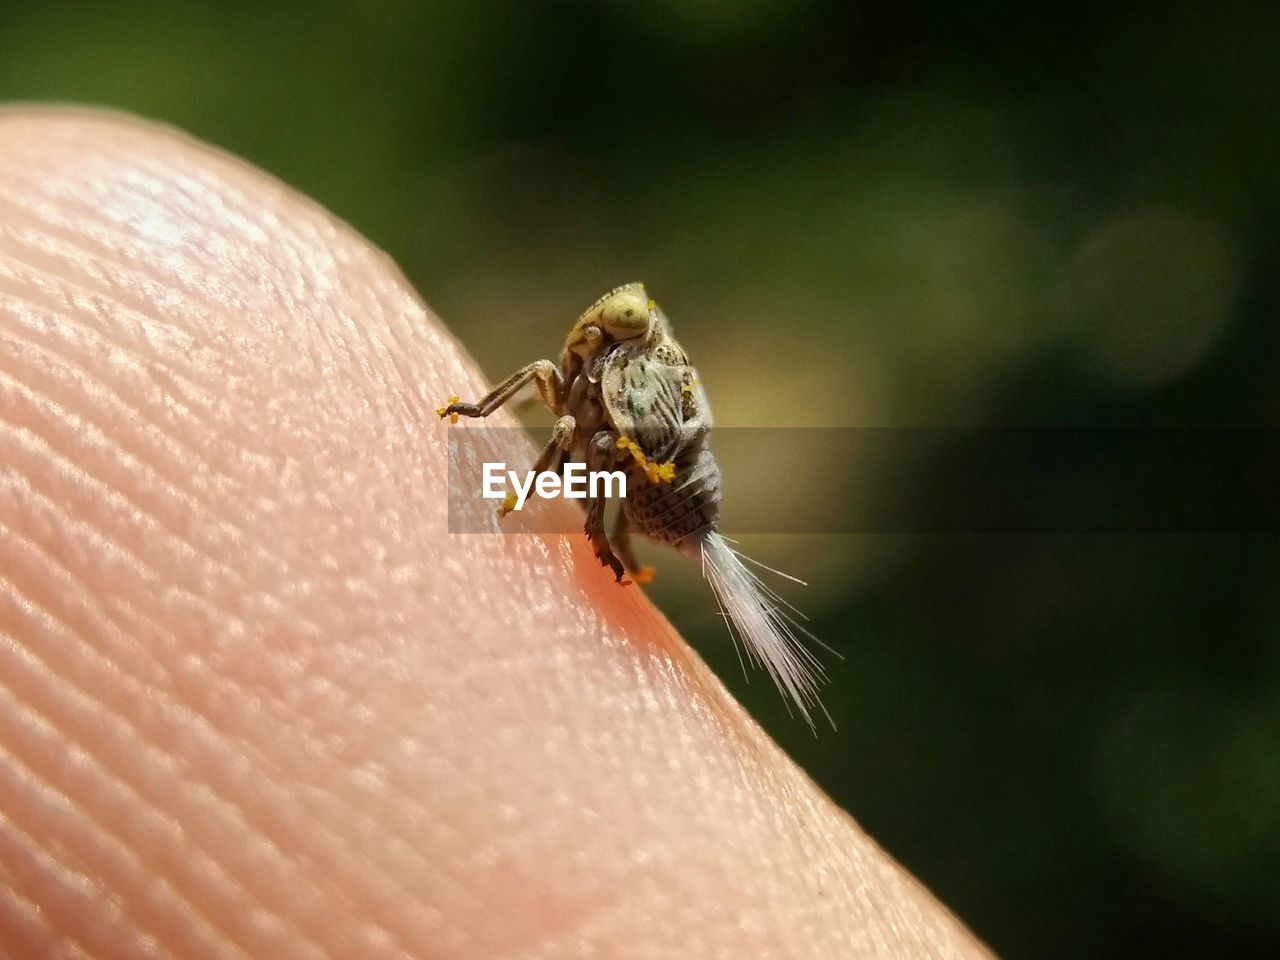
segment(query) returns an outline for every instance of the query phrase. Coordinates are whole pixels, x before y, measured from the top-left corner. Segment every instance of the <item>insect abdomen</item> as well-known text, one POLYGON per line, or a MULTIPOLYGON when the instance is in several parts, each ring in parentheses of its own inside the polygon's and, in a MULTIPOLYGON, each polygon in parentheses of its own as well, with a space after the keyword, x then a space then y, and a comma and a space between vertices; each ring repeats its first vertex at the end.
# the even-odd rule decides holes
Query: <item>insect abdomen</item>
POLYGON ((718 527, 721 497, 720 472, 714 456, 705 442, 699 442, 680 451, 675 460, 675 479, 669 483, 646 484, 640 477, 628 482, 628 494, 623 507, 634 529, 655 539, 683 549, 692 548, 707 534, 718 527))

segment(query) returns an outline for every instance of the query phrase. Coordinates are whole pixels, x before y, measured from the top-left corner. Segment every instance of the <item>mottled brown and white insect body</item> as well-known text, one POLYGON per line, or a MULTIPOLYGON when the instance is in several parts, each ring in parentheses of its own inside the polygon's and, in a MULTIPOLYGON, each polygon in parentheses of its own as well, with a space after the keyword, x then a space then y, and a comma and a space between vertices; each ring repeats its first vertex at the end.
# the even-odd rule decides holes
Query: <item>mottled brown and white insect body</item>
POLYGON ((450 402, 437 411, 441 417, 485 417, 532 381, 544 403, 558 416, 551 439, 534 463, 534 471, 558 470, 570 454, 582 458, 590 470, 623 470, 628 474, 627 493, 612 537, 604 531, 605 498, 588 498, 585 531, 601 564, 611 568, 619 582, 646 582, 652 571, 635 563, 629 536, 638 532, 700 560, 732 631, 742 638, 749 657, 763 665, 812 726, 811 707, 821 707, 816 694, 823 679, 822 667, 798 637, 807 632, 784 610, 784 602, 751 571, 719 531, 721 474, 708 442, 712 419, 708 398, 683 349, 672 336, 669 321, 638 282, 612 289, 583 312, 568 334, 559 365, 541 359, 519 370, 476 403, 450 402))

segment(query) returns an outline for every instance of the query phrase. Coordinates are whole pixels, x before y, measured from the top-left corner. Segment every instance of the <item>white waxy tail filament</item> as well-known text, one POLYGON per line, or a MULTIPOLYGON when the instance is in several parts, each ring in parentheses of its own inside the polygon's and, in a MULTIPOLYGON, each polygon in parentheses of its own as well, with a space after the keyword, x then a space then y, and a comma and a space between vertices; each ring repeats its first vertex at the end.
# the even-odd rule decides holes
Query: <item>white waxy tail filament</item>
POLYGON ((733 636, 741 638, 748 657, 755 664, 762 665, 785 696, 794 703, 809 726, 816 729, 812 711, 820 709, 834 728, 834 722, 819 700, 819 690, 826 680, 824 668, 802 640, 801 634, 816 640, 785 608, 785 602, 742 562, 741 557, 724 537, 712 531, 701 542, 703 572, 712 587, 733 636))

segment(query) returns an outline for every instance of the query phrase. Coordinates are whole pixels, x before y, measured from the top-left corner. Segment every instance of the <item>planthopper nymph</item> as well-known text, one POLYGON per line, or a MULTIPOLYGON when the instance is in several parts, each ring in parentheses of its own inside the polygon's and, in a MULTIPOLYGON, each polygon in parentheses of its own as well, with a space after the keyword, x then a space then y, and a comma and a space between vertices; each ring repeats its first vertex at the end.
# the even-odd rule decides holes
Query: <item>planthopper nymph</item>
POLYGON ((613 533, 605 533, 605 497, 599 496, 587 500, 585 532, 601 564, 610 567, 619 583, 646 582, 653 572, 635 562, 630 536, 641 533, 699 560, 734 637, 741 637, 749 658, 761 664, 812 727, 814 709, 823 709, 817 694, 825 678, 820 664, 800 636, 812 636, 787 609, 788 604, 744 564, 742 555, 718 531, 722 496, 720 470, 708 443, 712 416, 706 394, 664 315, 639 282, 612 289, 588 308, 571 328, 558 365, 543 358, 519 370, 478 401, 466 404, 454 397, 436 412, 442 417, 487 417, 532 381, 542 402, 558 417, 550 439, 534 464, 534 472, 561 470, 570 455, 582 458, 590 470, 624 470, 628 488, 613 533))

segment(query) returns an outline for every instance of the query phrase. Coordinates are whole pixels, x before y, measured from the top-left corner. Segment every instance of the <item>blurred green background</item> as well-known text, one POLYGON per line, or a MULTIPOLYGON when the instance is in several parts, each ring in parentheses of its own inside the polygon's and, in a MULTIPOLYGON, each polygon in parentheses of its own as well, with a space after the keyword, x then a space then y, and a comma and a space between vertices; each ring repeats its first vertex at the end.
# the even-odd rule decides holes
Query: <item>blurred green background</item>
MULTIPOLYGON (((250 159, 318 199, 388 250, 493 378, 558 349, 568 323, 604 289, 638 277, 661 300, 711 393, 720 424, 882 426, 1097 425, 1275 425, 1280 417, 1280 151, 1280 4, 900 3, 884 6, 799 0, 488 3, 170 1, 162 3, 51 2, 0 5, 0 97, 106 103, 172 122, 250 159)), ((759 538, 746 549, 813 582, 787 594, 812 614, 814 631, 844 652, 825 697, 841 729, 812 737, 761 675, 747 686, 697 571, 667 557, 654 590, 666 610, 753 711, 829 792, 1005 957, 1280 956, 1280 557, 1275 537, 1068 537, 848 536, 759 538)), ((778 496, 820 516, 859 494, 862 465, 852 448, 802 484, 786 470, 726 477, 730 505, 763 510, 778 496)), ((946 486, 946 462, 911 482, 919 498, 946 486)))

